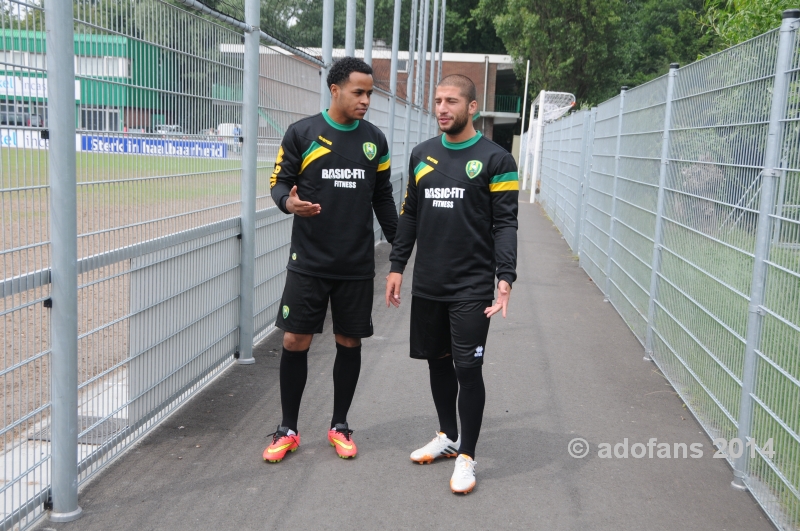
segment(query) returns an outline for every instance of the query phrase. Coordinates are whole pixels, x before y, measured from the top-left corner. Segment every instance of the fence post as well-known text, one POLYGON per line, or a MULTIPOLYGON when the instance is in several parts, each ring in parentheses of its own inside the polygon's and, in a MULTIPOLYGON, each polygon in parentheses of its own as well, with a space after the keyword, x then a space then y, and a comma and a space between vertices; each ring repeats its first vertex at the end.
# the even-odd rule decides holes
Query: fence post
MULTIPOLYGON (((394 152, 395 120, 397 105, 397 71, 399 48, 399 38, 401 19, 401 14, 402 0, 394 0, 393 24, 392 35, 392 42, 390 66, 390 88, 391 98, 389 110, 389 131, 387 141, 391 158, 399 156, 394 152)), ((399 166, 401 173, 399 186, 400 190, 400 202, 402 205, 404 192, 403 163, 403 158, 399 158, 400 164, 399 166)))
POLYGON ((260 54, 260 9, 258 0, 245 0, 245 22, 254 29, 245 33, 242 122, 243 133, 241 187, 241 215, 239 325, 239 346, 238 363, 245 365, 254 363, 253 353, 254 319, 253 299, 254 281, 256 196, 258 141, 258 105, 260 54))
POLYGON ((429 113, 427 122, 428 126, 428 137, 433 136, 432 130, 433 124, 434 107, 435 85, 435 78, 436 58, 435 54, 437 45, 438 14, 439 11, 438 0, 434 0, 433 11, 433 19, 431 31, 430 69, 429 80, 429 105, 428 107, 429 113))
POLYGON ((406 67, 407 71, 406 90, 406 105, 404 135, 403 146, 404 144, 404 161, 408 160, 411 152, 410 143, 410 137, 411 119, 413 108, 414 70, 414 61, 416 28, 418 7, 418 0, 412 0, 409 35, 408 58, 406 67))
POLYGON ((654 333, 653 325, 658 286, 658 276, 660 272, 663 235, 663 214, 667 167, 669 163, 669 145, 674 85, 679 67, 678 63, 672 63, 668 74, 665 105, 664 130, 662 137, 662 146, 657 196, 656 213, 653 241, 653 252, 651 262, 651 277, 650 281, 644 361, 652 361, 654 333))
POLYGON ((323 66, 320 71, 320 113, 329 107, 330 101, 330 92, 327 83, 327 75, 332 63, 333 36, 334 14, 334 0, 323 0, 322 40, 321 45, 322 60, 323 66))
MULTIPOLYGON (((75 103, 73 90, 51 90, 48 101, 49 157, 49 219, 51 262, 51 367, 50 371, 51 445, 51 481, 52 511, 49 519, 54 522, 69 522, 81 516, 77 493, 78 483, 77 450, 78 428, 78 382, 77 221, 76 165, 75 142, 75 103)), ((51 87, 74 87, 74 42, 72 2, 47 1, 45 5, 47 58, 47 76, 51 87)))
POLYGON ((368 65, 372 66, 372 53, 374 33, 374 0, 366 0, 365 13, 364 45, 364 60, 368 65))
POLYGON ((583 179, 581 192, 584 199, 582 203, 582 209, 579 214, 581 221, 580 231, 581 237, 578 241, 578 245, 577 254, 579 258, 579 265, 580 263, 582 250, 582 232, 586 217, 586 213, 588 209, 588 202, 586 196, 590 187, 592 166, 593 149, 595 134, 597 107, 591 109, 589 118, 590 122, 588 133, 587 150, 585 156, 583 179))
MULTIPOLYGON (((364 62, 371 66, 372 66, 373 45, 374 27, 374 0, 366 0, 365 11, 364 40, 363 48, 364 62)), ((364 117, 364 120, 370 120, 371 113, 369 107, 368 110, 364 117)), ((391 153, 391 145, 389 149, 391 153)))
POLYGON ((581 157, 579 167, 579 179, 576 194, 575 226, 574 231, 574 238, 572 248, 574 253, 579 257, 579 248, 581 236, 584 188, 584 184, 586 180, 586 169, 587 163, 586 158, 586 154, 589 149, 589 134, 592 116, 590 112, 584 112, 584 119, 581 140, 581 157))
POLYGON ((441 19, 440 23, 439 50, 439 59, 437 69, 437 83, 441 80, 442 76, 443 45, 444 38, 445 32, 446 10, 446 0, 441 0, 441 19))
MULTIPOLYGON (((767 264, 771 243, 771 216, 774 205, 776 183, 782 172, 780 168, 782 121, 787 102, 789 81, 788 71, 792 69, 795 33, 800 25, 800 9, 784 10, 780 31, 764 162, 755 244, 754 263, 747 322, 746 343, 738 424, 738 437, 745 443, 750 437, 752 418, 752 400, 751 395, 754 391, 757 362, 756 350, 760 342, 763 317, 764 290, 766 281, 767 264)), ((732 485, 738 489, 746 489, 747 470, 749 465, 748 452, 743 452, 739 458, 734 459, 734 478, 732 485)))
POLYGON ((395 121, 395 116, 397 100, 397 71, 399 48, 399 36, 401 20, 401 14, 402 0, 394 0, 393 26, 392 35, 392 42, 390 68, 390 85, 391 101, 389 111, 389 132, 387 140, 389 147, 390 155, 397 155, 392 153, 394 149, 395 121))
POLYGON ((612 206, 610 215, 607 254, 606 273, 606 278, 604 294, 605 296, 604 301, 610 302, 611 273, 611 261, 612 263, 611 253, 613 246, 614 222, 616 215, 616 202, 621 143, 622 126, 624 110, 624 103, 625 93, 629 87, 623 85, 620 92, 620 97, 617 138, 615 156, 612 192, 612 206))
MULTIPOLYGON (((555 173, 552 180, 554 195, 553 220, 557 227, 558 226, 559 212, 559 202, 561 195, 560 191, 561 183, 560 177, 562 153, 562 147, 564 128, 564 124, 568 118, 565 118, 559 121, 559 131, 558 129, 559 137, 555 173)), ((563 227, 558 229, 561 231, 563 227)))
POLYGON ((417 100, 419 108, 417 139, 416 143, 419 144, 424 140, 423 129, 424 108, 425 104, 424 98, 428 43, 428 33, 430 18, 430 0, 422 0, 424 3, 424 16, 421 20, 422 24, 422 31, 420 43, 420 56, 418 60, 418 77, 417 81, 418 85, 418 93, 417 100))
POLYGON ((345 55, 351 57, 355 56, 356 17, 356 0, 346 0, 346 16, 345 23, 346 21, 345 36, 345 55))

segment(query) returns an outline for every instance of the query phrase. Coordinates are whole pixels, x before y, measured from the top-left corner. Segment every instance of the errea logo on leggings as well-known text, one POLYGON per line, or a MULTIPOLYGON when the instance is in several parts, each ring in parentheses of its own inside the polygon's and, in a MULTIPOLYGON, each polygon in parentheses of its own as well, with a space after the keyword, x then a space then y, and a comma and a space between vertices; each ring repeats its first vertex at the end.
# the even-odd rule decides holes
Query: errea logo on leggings
POLYGON ((478 346, 476 349, 474 356, 475 357, 482 357, 483 355, 484 349, 482 346, 478 346))

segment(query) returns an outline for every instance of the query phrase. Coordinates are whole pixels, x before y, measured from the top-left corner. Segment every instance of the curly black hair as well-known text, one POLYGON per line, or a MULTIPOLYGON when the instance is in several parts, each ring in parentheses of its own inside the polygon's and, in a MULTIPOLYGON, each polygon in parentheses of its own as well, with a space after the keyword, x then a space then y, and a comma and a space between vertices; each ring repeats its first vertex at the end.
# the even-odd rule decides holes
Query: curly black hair
POLYGON ((348 80, 351 73, 356 72, 372 75, 373 71, 371 67, 363 61, 354 57, 343 57, 332 64, 326 80, 329 88, 334 84, 341 87, 348 80))

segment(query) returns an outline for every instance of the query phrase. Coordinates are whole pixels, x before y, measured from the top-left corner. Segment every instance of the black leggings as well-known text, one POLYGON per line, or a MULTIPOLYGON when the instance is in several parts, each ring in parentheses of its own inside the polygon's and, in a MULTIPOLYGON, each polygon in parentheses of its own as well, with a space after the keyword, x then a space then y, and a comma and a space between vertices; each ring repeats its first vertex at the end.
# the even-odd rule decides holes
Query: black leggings
POLYGON ((430 385, 440 424, 440 429, 450 440, 455 441, 458 437, 456 410, 457 405, 462 428, 459 452, 475 458, 475 448, 479 436, 485 402, 485 388, 482 376, 482 367, 462 368, 454 366, 452 355, 437 359, 429 359, 430 385))

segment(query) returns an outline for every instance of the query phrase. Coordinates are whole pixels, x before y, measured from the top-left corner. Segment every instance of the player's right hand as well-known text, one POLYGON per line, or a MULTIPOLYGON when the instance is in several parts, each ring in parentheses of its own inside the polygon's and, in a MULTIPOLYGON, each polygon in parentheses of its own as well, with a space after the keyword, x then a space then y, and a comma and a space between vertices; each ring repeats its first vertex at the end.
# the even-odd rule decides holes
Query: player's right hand
POLYGON ((307 201, 302 201, 297 194, 297 186, 295 185, 291 190, 285 204, 286 210, 291 213, 303 217, 309 217, 317 215, 321 212, 321 206, 318 204, 313 204, 307 201))
POLYGON ((400 304, 400 293, 402 282, 402 273, 390 272, 386 279, 387 279, 386 290, 386 302, 387 306, 393 305, 398 308, 400 304))

